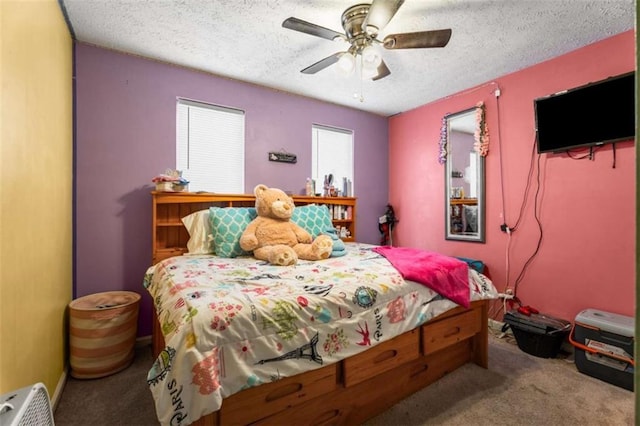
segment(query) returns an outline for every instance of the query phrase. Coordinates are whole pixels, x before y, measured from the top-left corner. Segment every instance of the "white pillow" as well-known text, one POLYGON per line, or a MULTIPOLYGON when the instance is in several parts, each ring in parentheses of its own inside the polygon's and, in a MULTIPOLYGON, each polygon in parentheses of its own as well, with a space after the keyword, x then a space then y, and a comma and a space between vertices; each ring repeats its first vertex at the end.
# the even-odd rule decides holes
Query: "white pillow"
POLYGON ((188 254, 214 254, 213 243, 213 236, 212 229, 209 217, 209 209, 205 209, 193 213, 183 218, 182 221, 190 236, 190 238, 187 243, 188 254))

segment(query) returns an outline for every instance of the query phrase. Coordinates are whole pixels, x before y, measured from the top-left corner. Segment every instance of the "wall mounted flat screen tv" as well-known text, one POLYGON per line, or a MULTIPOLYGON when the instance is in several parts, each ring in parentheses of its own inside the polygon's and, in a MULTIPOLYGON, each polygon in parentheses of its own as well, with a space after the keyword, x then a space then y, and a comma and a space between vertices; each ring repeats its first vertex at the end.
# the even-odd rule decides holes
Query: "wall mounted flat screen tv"
POLYGON ((635 71, 533 100, 534 101, 537 147, 538 153, 557 152, 633 139, 635 135, 635 71))

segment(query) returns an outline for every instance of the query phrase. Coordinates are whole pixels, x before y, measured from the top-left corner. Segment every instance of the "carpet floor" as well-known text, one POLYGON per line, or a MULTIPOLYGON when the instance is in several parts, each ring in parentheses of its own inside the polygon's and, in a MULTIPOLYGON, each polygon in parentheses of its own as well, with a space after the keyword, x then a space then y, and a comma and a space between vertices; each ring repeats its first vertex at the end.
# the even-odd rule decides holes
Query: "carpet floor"
MULTIPOLYGON (((367 422, 367 426, 447 425, 452 426, 483 425, 597 425, 634 426, 634 393, 578 372, 570 357, 563 356, 553 359, 538 358, 522 352, 511 338, 502 339, 489 335, 489 369, 484 369, 469 363, 426 388, 412 395, 385 412, 367 422)), ((132 365, 119 373, 101 379, 87 380, 68 379, 54 415, 56 426, 78 425, 141 426, 158 424, 151 394, 146 384, 146 374, 153 362, 150 346, 136 348, 136 357, 132 365)))

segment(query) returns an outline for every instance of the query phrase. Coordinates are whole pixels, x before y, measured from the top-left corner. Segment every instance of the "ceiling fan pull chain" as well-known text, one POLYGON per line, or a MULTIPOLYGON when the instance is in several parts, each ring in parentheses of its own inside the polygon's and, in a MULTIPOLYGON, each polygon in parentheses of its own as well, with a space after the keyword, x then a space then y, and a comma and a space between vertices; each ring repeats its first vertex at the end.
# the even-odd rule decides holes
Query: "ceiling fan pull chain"
POLYGON ((360 86, 360 90, 359 101, 362 103, 364 101, 363 90, 363 70, 364 66, 363 61, 363 56, 359 54, 360 62, 360 74, 359 78, 360 86))
POLYGON ((361 68, 360 75, 361 73, 360 80, 360 96, 359 100, 362 104, 364 102, 364 98, 363 87, 364 83, 362 82, 364 81, 363 76, 363 72, 362 59, 361 62, 361 68))

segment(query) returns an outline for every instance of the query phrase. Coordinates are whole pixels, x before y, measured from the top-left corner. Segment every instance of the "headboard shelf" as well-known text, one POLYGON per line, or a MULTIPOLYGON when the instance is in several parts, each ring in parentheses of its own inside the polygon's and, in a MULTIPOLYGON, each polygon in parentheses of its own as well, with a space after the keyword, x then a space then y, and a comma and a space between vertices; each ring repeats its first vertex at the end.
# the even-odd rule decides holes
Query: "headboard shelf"
MULTIPOLYGON (((230 194, 152 191, 152 260, 153 264, 169 257, 182 255, 187 252, 187 243, 189 239, 189 235, 181 220, 184 217, 194 212, 212 207, 254 207, 256 197, 252 194, 230 194)), ((311 204, 327 205, 334 212, 333 221, 334 226, 347 229, 350 235, 345 241, 355 241, 356 221, 356 197, 330 197, 292 196, 296 206, 311 204)))

